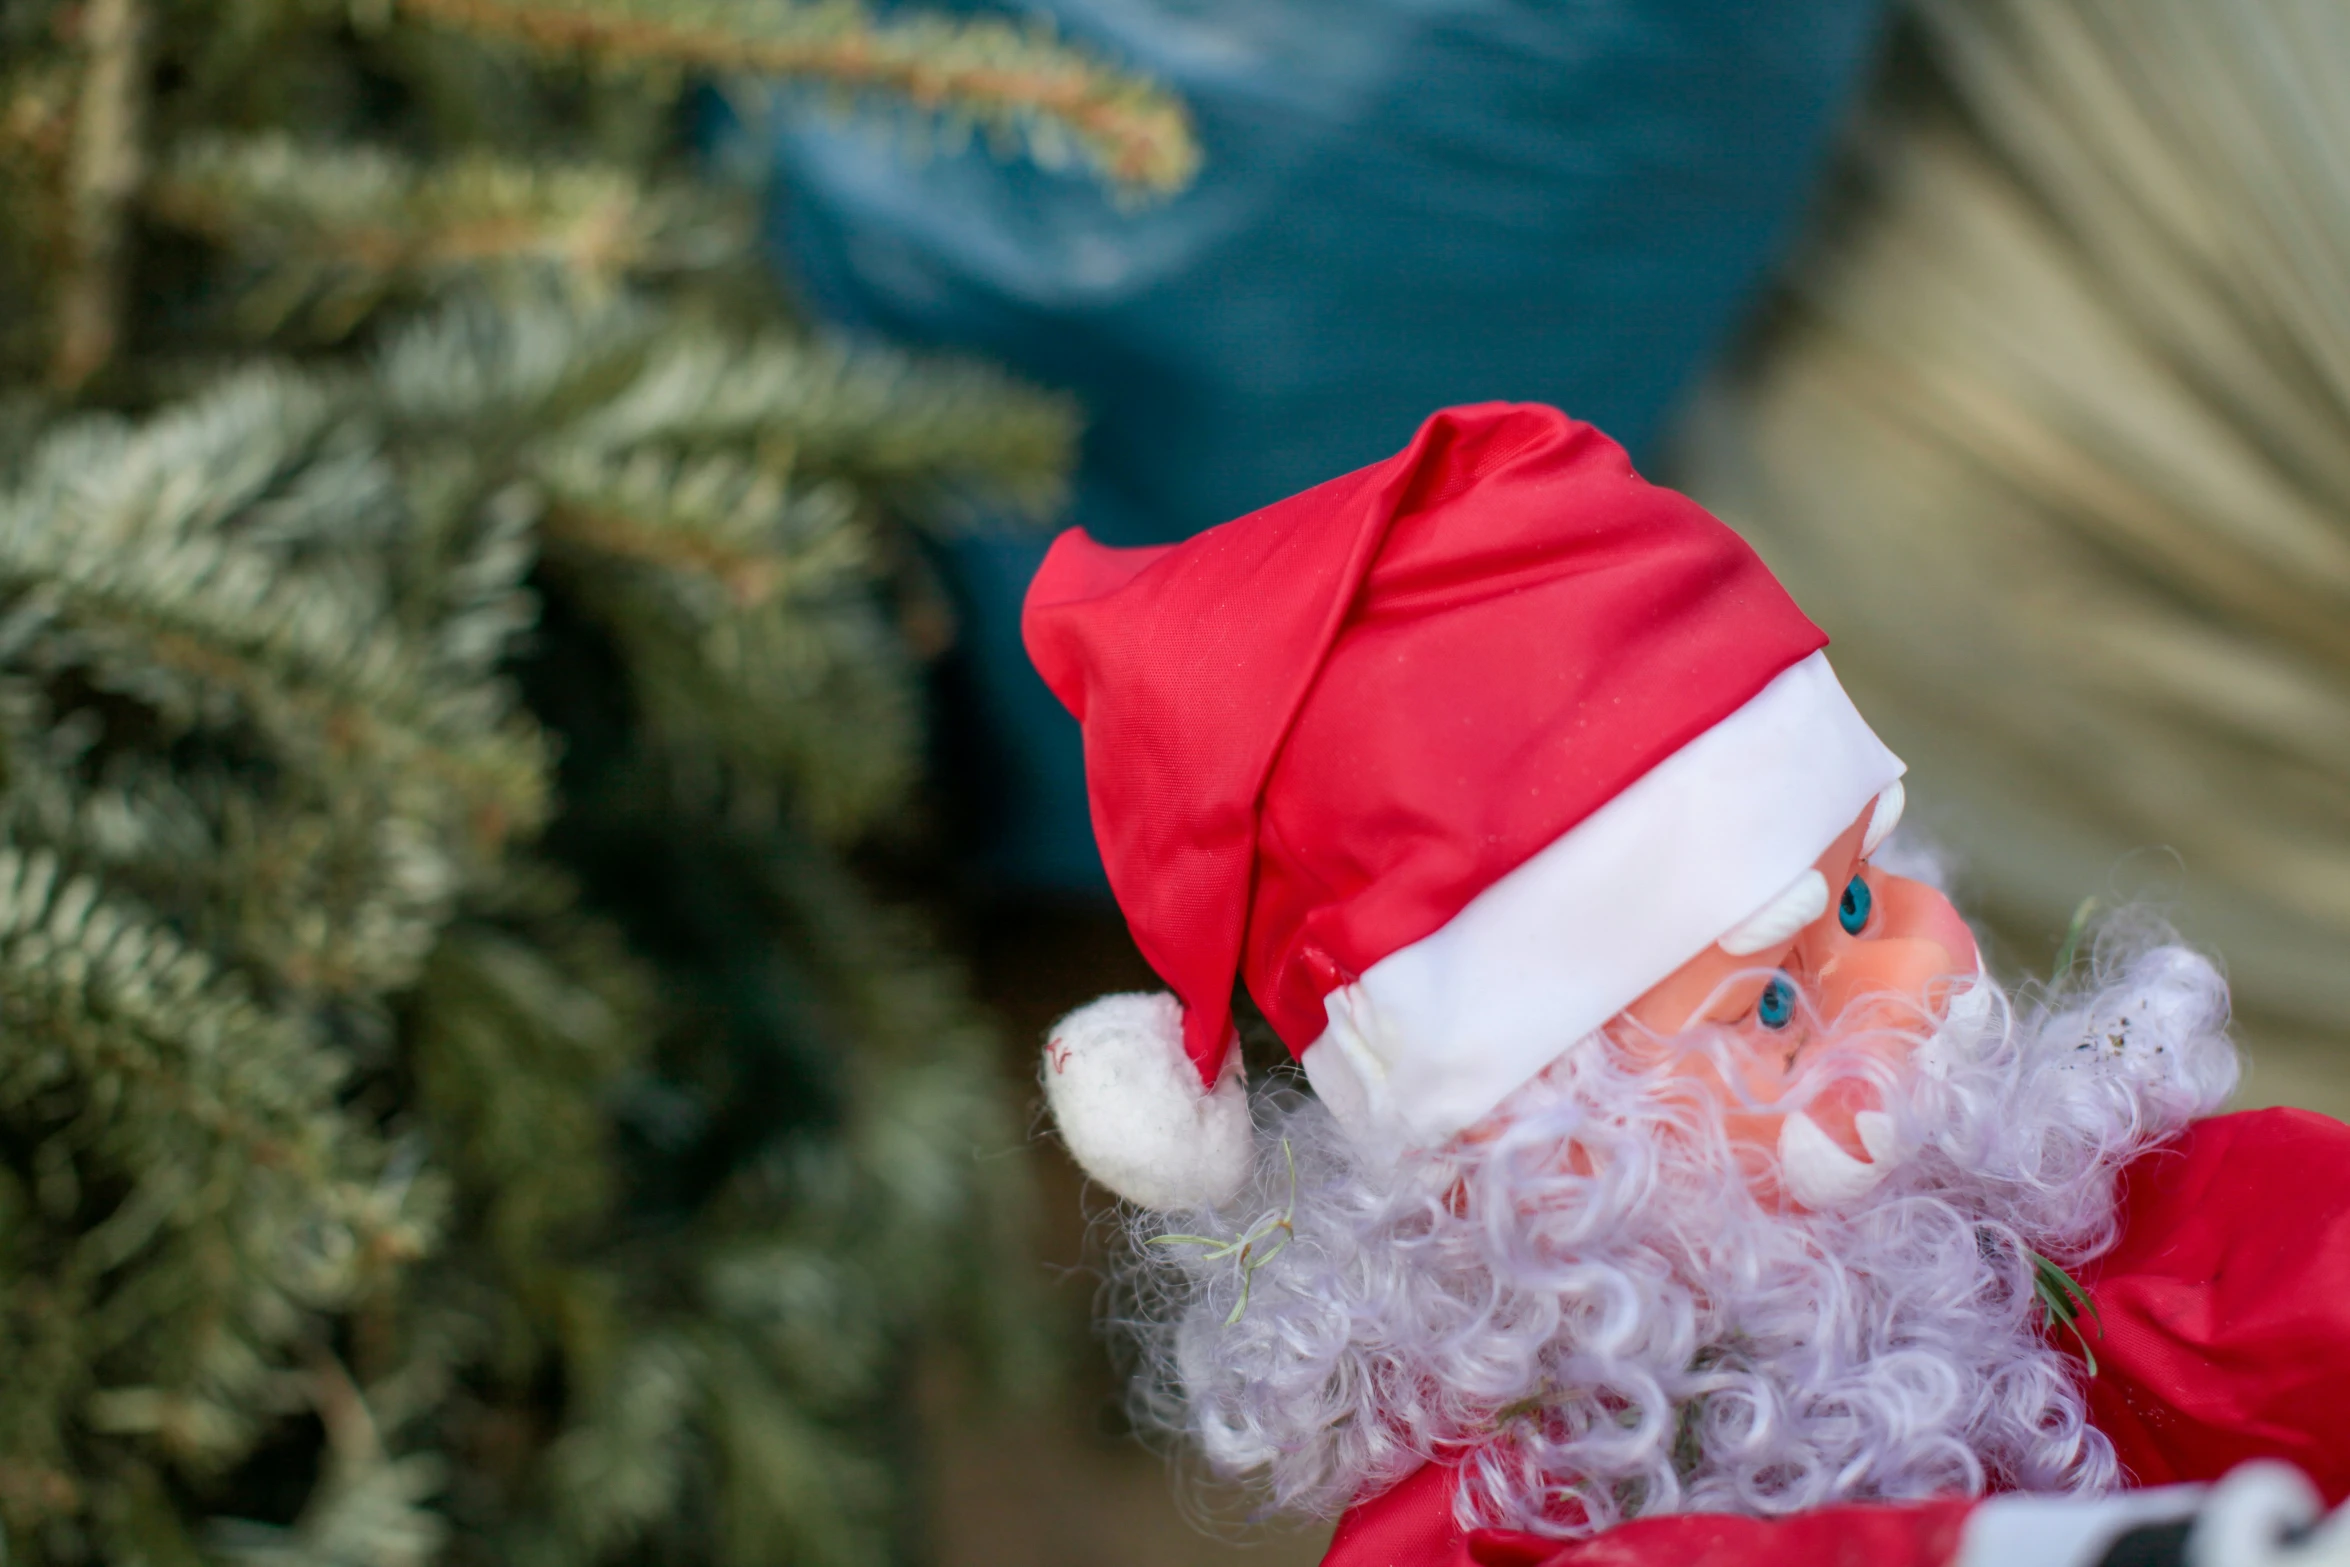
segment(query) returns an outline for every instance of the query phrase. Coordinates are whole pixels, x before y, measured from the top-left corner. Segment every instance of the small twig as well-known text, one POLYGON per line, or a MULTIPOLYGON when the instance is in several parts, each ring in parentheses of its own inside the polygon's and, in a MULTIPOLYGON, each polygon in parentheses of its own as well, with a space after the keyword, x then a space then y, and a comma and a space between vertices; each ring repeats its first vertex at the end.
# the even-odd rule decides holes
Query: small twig
POLYGON ((322 1347, 313 1346, 305 1357, 309 1363, 308 1387, 313 1407, 325 1429, 329 1450, 338 1463, 353 1470, 382 1462, 384 1447, 378 1427, 367 1400, 339 1359, 322 1347))
POLYGON ((1265 1220, 1237 1239, 1223 1242, 1208 1236, 1178 1234, 1153 1237, 1148 1245, 1197 1245, 1204 1248, 1201 1261, 1216 1261, 1236 1256, 1241 1283, 1240 1297, 1223 1324, 1228 1327, 1238 1323, 1248 1307, 1255 1272, 1271 1262, 1294 1238, 1294 1216, 1296 1200, 1296 1171, 1293 1151, 1286 1137, 1282 1141, 1288 1180, 1287 1206, 1279 1216, 1265 1220), (1279 1231, 1282 1240, 1260 1252, 1255 1247, 1279 1231))
POLYGON ((766 37, 657 14, 516 0, 399 0, 405 12, 480 35, 515 37, 541 50, 820 81, 847 88, 891 91, 928 110, 960 109, 982 116, 1033 115, 1056 120, 1093 147, 1102 171, 1113 181, 1145 191, 1169 194, 1191 182, 1200 156, 1187 109, 1165 91, 1056 47, 1039 48, 1030 56, 940 58, 920 46, 952 33, 867 22, 766 37))
POLYGON ((56 334, 50 370, 51 383, 62 392, 76 391, 112 359, 122 335, 125 239, 128 209, 144 173, 143 138, 146 94, 144 40, 147 20, 142 0, 88 0, 81 27, 88 63, 82 77, 65 173, 67 261, 56 301, 56 334))
POLYGON ((768 603, 785 583, 788 566, 778 553, 743 547, 708 535, 644 526, 617 512, 560 504, 550 505, 542 524, 547 538, 588 551, 712 579, 721 585, 737 609, 752 609, 768 603))

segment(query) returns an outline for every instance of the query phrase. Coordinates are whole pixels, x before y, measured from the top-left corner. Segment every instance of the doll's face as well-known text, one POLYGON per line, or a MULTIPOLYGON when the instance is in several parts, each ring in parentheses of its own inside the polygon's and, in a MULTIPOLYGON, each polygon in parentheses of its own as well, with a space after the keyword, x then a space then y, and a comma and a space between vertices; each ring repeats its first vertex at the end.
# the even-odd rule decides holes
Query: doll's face
MULTIPOLYGON (((1726 1105, 1782 1102, 1827 1040, 1883 1055, 1905 1055, 1917 1045, 1916 1021, 1921 1011, 1940 1015, 1949 979, 1978 973, 1977 948, 1963 920, 1938 889, 1875 868, 1859 858, 1871 811, 1865 810, 1815 863, 1833 893, 1827 913, 1779 945, 1741 956, 1711 946, 1637 999, 1623 1015, 1633 1026, 1614 1029, 1619 1044, 1635 1053, 1701 1022, 1724 1029, 1738 1083, 1727 1085, 1714 1061, 1691 1055, 1675 1057, 1674 1069, 1707 1081, 1726 1105)), ((1870 1157, 1854 1117, 1875 1107, 1872 1088, 1862 1080, 1832 1082, 1805 1106, 1805 1113, 1844 1152, 1864 1162, 1870 1157)), ((1731 1141, 1768 1153, 1780 1150, 1785 1113, 1731 1109, 1723 1117, 1731 1141)))

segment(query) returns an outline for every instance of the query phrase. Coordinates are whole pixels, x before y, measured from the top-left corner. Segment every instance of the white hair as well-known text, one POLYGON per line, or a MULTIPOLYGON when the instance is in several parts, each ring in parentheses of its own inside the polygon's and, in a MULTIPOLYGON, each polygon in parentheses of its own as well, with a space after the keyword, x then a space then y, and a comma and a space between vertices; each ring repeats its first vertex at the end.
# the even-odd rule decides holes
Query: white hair
MULTIPOLYGON (((2222 979, 2209 962, 2147 926, 2108 926, 2084 984, 2017 1000, 1978 980, 1940 1025, 1915 1015, 1916 1067, 1895 1074, 1865 1036, 1834 1041, 1784 1103, 1791 1109, 1840 1075, 1872 1078, 1893 1120, 1899 1159, 1878 1187, 1846 1209, 1815 1214, 1766 1211, 1751 1179, 1771 1157, 1729 1142, 1712 1092, 1662 1066, 1636 1067, 1598 1035, 1572 1048, 1483 1125, 1441 1149, 1389 1164, 1360 1157, 1321 1106, 1286 1089, 1261 1098, 1253 1187, 1223 1214, 1134 1215, 1128 1326, 1146 1351, 1136 1399, 1147 1422, 1195 1440, 1215 1470, 1255 1481, 1275 1510, 1332 1514, 1435 1458, 1460 1465, 1460 1521, 1572 1537, 1639 1515, 1699 1510, 1778 1514, 1842 1499, 2109 1487, 2117 1478, 2112 1446, 2088 1424, 2072 1361, 2044 1338, 2031 1281, 2031 1253, 2074 1267, 2113 1242, 2115 1176, 2134 1156, 2222 1103, 2237 1078, 2222 979)), ((1720 1054, 1720 1032, 1699 1028, 1666 1044, 1720 1054)))

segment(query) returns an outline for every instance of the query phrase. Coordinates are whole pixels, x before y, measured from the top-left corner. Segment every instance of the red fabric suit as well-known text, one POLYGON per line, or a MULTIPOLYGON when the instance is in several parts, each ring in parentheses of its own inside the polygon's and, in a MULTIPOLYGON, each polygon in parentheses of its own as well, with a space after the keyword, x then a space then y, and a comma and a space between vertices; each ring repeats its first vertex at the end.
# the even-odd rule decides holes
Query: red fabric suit
MULTIPOLYGON (((2114 1443, 2125 1473, 2138 1486, 2216 1479, 2242 1460, 2272 1456, 2296 1463, 2334 1506, 2350 1494, 2350 1126, 2305 1111, 2277 1109, 2214 1117, 2129 1167, 2121 1184, 2122 1239, 2079 1276, 2097 1306, 2103 1335, 2091 1328, 2099 1371, 2087 1384, 2091 1419, 2114 1443)), ((1565 1543, 1501 1531, 1462 1532, 1452 1521, 1453 1473, 1433 1464, 1345 1515, 1323 1567, 1944 1567, 1954 1559, 1971 1500, 1842 1505, 1777 1519, 1692 1514, 1631 1522, 1589 1539, 1565 1543)))

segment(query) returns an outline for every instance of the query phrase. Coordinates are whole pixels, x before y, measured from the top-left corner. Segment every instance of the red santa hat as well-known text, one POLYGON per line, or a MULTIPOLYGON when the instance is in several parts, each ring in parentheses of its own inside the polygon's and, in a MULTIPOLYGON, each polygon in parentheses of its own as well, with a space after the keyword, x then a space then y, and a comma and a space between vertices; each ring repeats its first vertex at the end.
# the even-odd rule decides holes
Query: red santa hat
POLYGON ((1169 547, 1113 550, 1072 529, 1057 539, 1026 597, 1024 640, 1042 676, 1083 727, 1091 816, 1111 884, 1141 950, 1175 994, 1097 1002, 1055 1027, 1044 1078, 1062 1134, 1081 1164, 1122 1196, 1155 1208, 1227 1201, 1246 1175, 1251 1138, 1234 1062, 1231 987, 1240 978, 1346 1129, 1367 1146, 1392 1151, 1444 1142, 1709 944, 1752 924, 1825 910, 1812 863, 1874 798, 1885 797, 1870 838, 1889 827, 1902 766, 1863 723, 1821 654, 1826 641, 1742 540, 1691 500, 1643 481, 1612 441, 1546 406, 1487 404, 1438 412, 1400 454, 1169 547))

